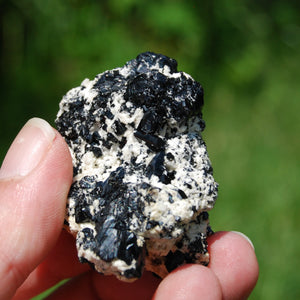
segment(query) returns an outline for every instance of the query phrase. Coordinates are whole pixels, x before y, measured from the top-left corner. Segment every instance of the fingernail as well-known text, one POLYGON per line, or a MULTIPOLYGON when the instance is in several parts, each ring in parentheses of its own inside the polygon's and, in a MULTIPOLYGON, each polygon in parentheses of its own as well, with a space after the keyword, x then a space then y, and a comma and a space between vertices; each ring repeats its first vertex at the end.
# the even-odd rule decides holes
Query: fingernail
POLYGON ((9 149, 5 157, 0 170, 0 179, 3 179, 27 175, 37 166, 48 151, 55 137, 55 132, 51 126, 45 121, 39 118, 31 118, 24 126, 18 134, 9 149))
POLYGON ((242 233, 237 231, 232 231, 235 233, 239 235, 244 238, 244 239, 248 241, 248 242, 252 247, 255 251, 255 248, 252 242, 249 237, 242 233))

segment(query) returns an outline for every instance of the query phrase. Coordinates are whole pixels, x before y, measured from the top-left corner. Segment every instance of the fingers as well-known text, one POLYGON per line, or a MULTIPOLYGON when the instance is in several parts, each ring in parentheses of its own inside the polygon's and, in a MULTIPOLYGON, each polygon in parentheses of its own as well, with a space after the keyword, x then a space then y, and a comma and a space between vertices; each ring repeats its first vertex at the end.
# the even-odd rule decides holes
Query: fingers
POLYGON ((253 246, 243 235, 235 232, 218 232, 208 238, 210 257, 210 262, 209 267, 217 276, 222 289, 223 299, 228 299, 232 300, 237 299, 246 299, 254 288, 258 278, 258 273, 259 269, 253 246))
POLYGON ((2 241, 0 256, 0 299, 6 299, 11 298, 15 291, 30 273, 42 260, 54 245, 60 233, 64 216, 66 198, 72 179, 72 166, 70 154, 66 144, 60 135, 46 122, 40 119, 34 118, 25 124, 11 146, 3 162, 0 172, 0 236, 2 241))
POLYGON ((172 299, 177 300, 185 299, 194 300, 202 299, 213 300, 222 300, 222 291, 218 279, 213 272, 209 268, 199 265, 187 265, 177 269, 170 274, 162 281, 157 290, 153 299, 154 300, 172 299))

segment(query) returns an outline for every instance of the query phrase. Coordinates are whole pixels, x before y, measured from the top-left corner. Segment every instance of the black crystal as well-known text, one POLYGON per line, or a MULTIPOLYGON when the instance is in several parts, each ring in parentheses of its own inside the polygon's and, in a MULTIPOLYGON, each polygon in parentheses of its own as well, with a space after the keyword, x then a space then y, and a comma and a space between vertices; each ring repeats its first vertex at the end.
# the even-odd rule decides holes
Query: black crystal
POLYGON ((143 133, 139 131, 135 131, 134 134, 138 139, 143 140, 150 149, 154 151, 158 151, 163 149, 165 145, 165 143, 163 139, 157 136, 148 134, 143 134, 143 133))

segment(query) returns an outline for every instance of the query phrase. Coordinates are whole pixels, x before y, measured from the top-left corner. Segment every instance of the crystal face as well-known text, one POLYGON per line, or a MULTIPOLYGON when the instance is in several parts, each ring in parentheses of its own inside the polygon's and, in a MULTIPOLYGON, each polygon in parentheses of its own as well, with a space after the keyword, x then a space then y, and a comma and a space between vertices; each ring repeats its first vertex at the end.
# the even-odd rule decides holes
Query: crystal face
POLYGON ((80 261, 92 264, 97 271, 104 274, 115 274, 120 280, 131 281, 140 277, 145 268, 163 277, 178 266, 187 263, 199 263, 207 265, 209 261, 206 238, 211 231, 207 211, 213 208, 217 195, 218 185, 213 178, 211 164, 201 134, 205 126, 201 111, 203 104, 203 90, 200 84, 186 73, 177 71, 177 63, 174 59, 158 54, 147 52, 141 54, 121 67, 97 75, 94 80, 84 80, 80 86, 69 91, 62 99, 56 121, 57 128, 68 144, 73 159, 74 179, 69 193, 65 223, 72 234, 76 236, 76 244, 80 261))

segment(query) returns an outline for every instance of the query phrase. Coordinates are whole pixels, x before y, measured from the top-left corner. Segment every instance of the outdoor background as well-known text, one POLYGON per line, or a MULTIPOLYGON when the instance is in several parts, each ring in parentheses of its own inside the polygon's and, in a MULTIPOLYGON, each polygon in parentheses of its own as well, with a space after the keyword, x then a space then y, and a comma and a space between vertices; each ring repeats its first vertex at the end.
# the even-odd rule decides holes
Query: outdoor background
POLYGON ((299 237, 300 221, 299 165, 300 57, 300 1, 257 0, 239 1, 199 1, 185 0, 181 1, 113 0, 106 1, 54 0, 1 0, 0 5, 0 113, 0 162, 4 157, 5 153, 16 134, 28 119, 35 116, 46 118, 53 126, 60 99, 71 88, 79 85, 84 78, 92 78, 100 72, 120 66, 143 51, 154 51, 174 58, 178 61, 179 69, 190 74, 203 85, 205 92, 204 117, 207 125, 204 136, 214 169, 214 175, 220 186, 219 198, 214 209, 210 214, 211 225, 214 230, 231 230, 242 231, 251 238, 254 243, 260 267, 259 281, 250 299, 300 299, 300 241, 299 237))

